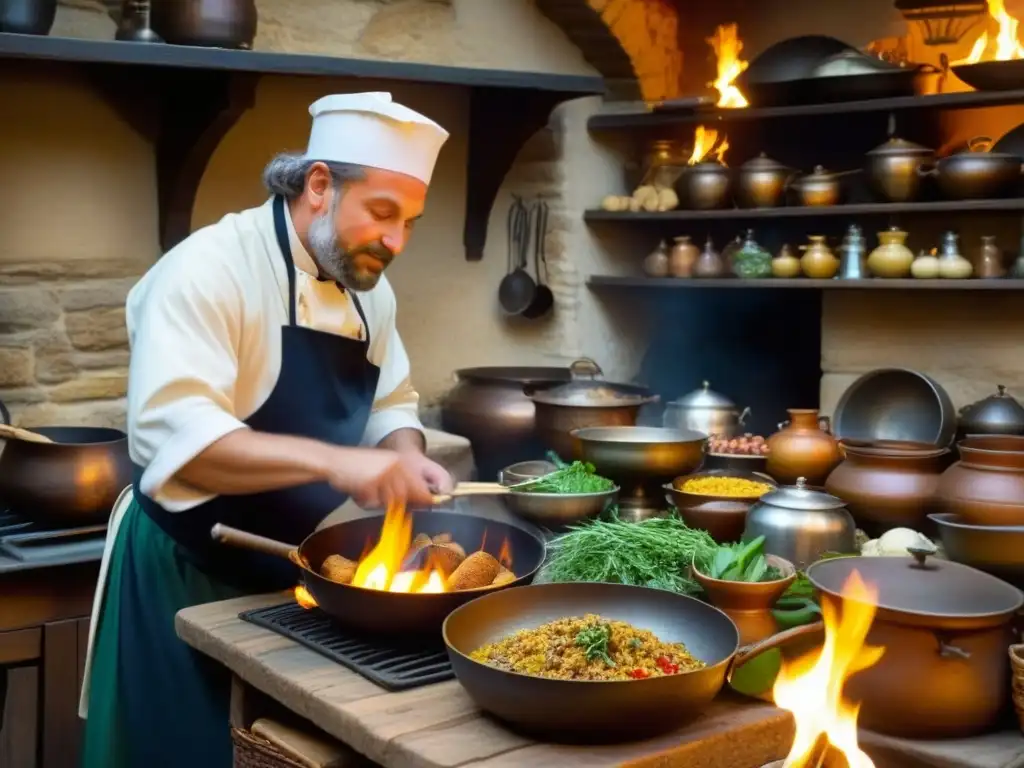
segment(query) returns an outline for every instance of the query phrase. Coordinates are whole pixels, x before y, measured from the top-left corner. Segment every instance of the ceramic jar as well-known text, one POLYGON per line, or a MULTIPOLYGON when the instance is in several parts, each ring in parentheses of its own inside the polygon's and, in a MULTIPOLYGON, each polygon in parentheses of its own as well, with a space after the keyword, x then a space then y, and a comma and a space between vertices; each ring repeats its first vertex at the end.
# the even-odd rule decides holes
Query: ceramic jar
POLYGON ((938 258, 934 253, 921 251, 911 264, 911 273, 914 278, 921 279, 936 279, 939 275, 939 265, 938 258))
POLYGON ((801 275, 801 261, 793 252, 792 248, 787 244, 782 246, 779 252, 772 261, 772 276, 778 278, 794 278, 801 275))
POLYGON ((982 243, 975 259, 975 271, 978 278, 1003 278, 1006 273, 1001 249, 996 244, 996 238, 992 236, 983 236, 981 239, 982 243))
POLYGON ((748 229, 741 248, 734 253, 732 260, 732 271, 738 277, 748 279, 755 279, 768 277, 772 275, 771 254, 756 241, 753 229, 748 229))
POLYGON ((950 450, 924 444, 895 441, 880 441, 866 446, 844 445, 845 458, 828 477, 825 487, 828 492, 844 500, 860 528, 874 538, 892 528, 901 527, 922 530, 928 527, 927 514, 937 511, 934 497, 940 476, 950 463, 950 450))
POLYGON ((670 257, 666 243, 663 239, 659 244, 644 260, 643 265, 643 271, 647 276, 658 278, 667 277, 670 273, 670 257))
POLYGON ((668 269, 670 276, 681 278, 688 278, 692 276, 693 268, 700 254, 700 249, 692 243, 690 236, 679 236, 674 239, 674 244, 669 255, 668 269))
POLYGON ((888 231, 878 233, 879 245, 869 254, 867 262, 868 269, 875 277, 886 278, 905 278, 911 274, 911 268, 914 258, 913 254, 905 244, 908 234, 897 228, 893 228, 888 231))
POLYGON ((935 494, 942 511, 956 514, 967 524, 983 526, 1024 526, 1024 436, 998 435, 982 435, 967 438, 957 444, 961 458, 942 474, 935 494))
POLYGON ((781 484, 795 484, 798 478, 805 478, 807 485, 821 486, 842 457, 838 441, 830 434, 828 418, 820 416, 817 409, 788 409, 789 421, 779 425, 779 430, 767 440, 769 451, 766 467, 767 473, 781 484))
POLYGON ((693 267, 692 273, 692 277, 697 278, 719 278, 727 275, 727 270, 725 262, 720 254, 715 251, 713 243, 710 237, 706 241, 704 248, 701 252, 693 267))
POLYGON ((802 273, 810 278, 821 279, 830 279, 836 275, 839 269, 840 262, 828 247, 825 236, 808 236, 809 244, 800 247, 804 252, 800 262, 802 273))
POLYGON ((958 242, 959 236, 954 232, 947 232, 943 238, 939 259, 939 277, 947 279, 966 279, 971 277, 973 273, 973 265, 959 251, 958 242))

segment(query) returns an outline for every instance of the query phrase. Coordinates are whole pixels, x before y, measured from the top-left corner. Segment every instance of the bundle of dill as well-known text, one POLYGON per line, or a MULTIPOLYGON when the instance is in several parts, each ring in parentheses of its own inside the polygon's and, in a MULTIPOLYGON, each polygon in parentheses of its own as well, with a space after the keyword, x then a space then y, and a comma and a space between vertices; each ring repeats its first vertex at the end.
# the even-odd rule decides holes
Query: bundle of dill
POLYGON ((547 561, 538 577, 539 582, 600 582, 652 587, 689 595, 699 594, 700 588, 688 577, 689 567, 696 556, 702 559, 715 551, 717 545, 707 532, 690 528, 675 515, 638 522, 598 519, 572 528, 549 543, 547 561))

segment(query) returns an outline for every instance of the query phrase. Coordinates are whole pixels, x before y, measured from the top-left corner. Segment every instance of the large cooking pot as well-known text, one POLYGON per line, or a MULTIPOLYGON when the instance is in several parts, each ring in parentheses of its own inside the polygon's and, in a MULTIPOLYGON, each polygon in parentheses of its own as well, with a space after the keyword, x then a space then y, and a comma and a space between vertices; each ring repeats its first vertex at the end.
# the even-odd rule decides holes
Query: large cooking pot
POLYGON ((174 2, 153 2, 151 9, 152 28, 169 44, 235 49, 251 49, 257 30, 258 16, 255 0, 178 0, 174 2))
POLYGON ((662 423, 665 428, 696 431, 711 436, 731 437, 737 434, 744 425, 751 412, 749 406, 740 410, 732 400, 712 390, 708 381, 704 381, 701 388, 693 391, 667 404, 662 423))
POLYGON ((463 436, 470 440, 478 473, 481 478, 494 479, 502 468, 523 461, 537 459, 543 455, 544 445, 536 435, 535 406, 526 393, 552 387, 571 380, 570 368, 553 367, 480 367, 457 370, 455 374, 457 383, 444 399, 441 411, 442 428, 448 432, 463 436))
POLYGON ((990 435, 997 434, 1024 435, 1024 407, 1012 396, 1007 394, 1005 385, 997 385, 997 393, 958 409, 958 434, 963 436, 974 435, 990 435))
POLYGON ((828 476, 825 487, 828 492, 844 500, 859 526, 874 537, 894 527, 905 527, 920 530, 929 526, 926 515, 936 511, 934 497, 942 471, 950 464, 950 450, 926 444, 882 441, 869 445, 843 444, 845 458, 828 476))
POLYGON ((934 150, 897 137, 891 137, 888 141, 867 153, 865 171, 869 183, 873 191, 885 201, 900 203, 913 201, 917 197, 921 182, 920 168, 934 157, 934 150))
POLYGON ((0 460, 0 502, 33 519, 58 524, 86 525, 106 522, 119 493, 133 481, 126 434, 116 429, 89 427, 44 427, 31 430, 50 439, 51 443, 30 442, 16 439, 4 439, 0 460))
POLYGON ((915 549, 913 557, 853 557, 822 560, 808 568, 807 577, 820 592, 823 610, 841 611, 843 585, 854 570, 878 590, 877 611, 865 643, 886 649, 877 664, 852 676, 845 690, 852 700, 863 702, 857 719, 864 728, 895 737, 927 739, 961 738, 983 733, 997 727, 1010 699, 1011 678, 1007 648, 1014 640, 1013 617, 1024 601, 1021 591, 992 576, 962 564, 928 557, 926 552, 915 549))
POLYGON ((573 363, 570 369, 573 379, 570 383, 529 394, 536 410, 536 431, 545 445, 564 458, 580 458, 579 444, 570 433, 574 430, 595 427, 635 426, 641 406, 658 401, 658 396, 643 386, 608 382, 602 379, 601 368, 591 360, 583 359, 573 363))
POLYGON ((967 438, 957 444, 961 459, 948 468, 941 476, 936 491, 936 498, 942 511, 959 515, 965 523, 984 526, 1024 526, 1024 436, 1008 435, 981 435, 967 438))
POLYGON ((1020 181, 1022 169, 1022 159, 1015 155, 988 151, 993 142, 986 137, 980 137, 970 140, 967 151, 961 151, 940 159, 933 168, 919 168, 918 173, 922 175, 933 175, 944 196, 951 200, 986 199, 999 198, 1011 192, 1020 181))

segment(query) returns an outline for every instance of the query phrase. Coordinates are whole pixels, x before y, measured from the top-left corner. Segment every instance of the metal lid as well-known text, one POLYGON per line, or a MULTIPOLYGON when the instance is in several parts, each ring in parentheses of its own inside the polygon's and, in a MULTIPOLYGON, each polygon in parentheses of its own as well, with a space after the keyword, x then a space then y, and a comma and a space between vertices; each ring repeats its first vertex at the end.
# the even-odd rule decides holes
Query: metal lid
POLYGON ((1007 394, 1005 385, 997 385, 997 393, 960 409, 960 413, 965 426, 984 426, 997 427, 1002 431, 1009 429, 1018 429, 1024 433, 1024 407, 1013 397, 1007 394))
POLYGON ((826 492, 813 489, 808 486, 805 478, 800 477, 794 486, 783 486, 762 496, 760 501, 773 506, 802 511, 823 511, 842 508, 846 506, 843 500, 826 492))
POLYGON ((725 396, 710 389, 709 381, 703 381, 702 387, 678 398, 673 404, 675 407, 694 409, 736 409, 735 403, 725 396))
POLYGON ((770 158, 763 152, 757 157, 753 158, 742 164, 741 171, 788 171, 789 168, 770 158))
POLYGON ((915 155, 928 156, 934 154, 933 150, 918 144, 894 136, 884 143, 867 153, 868 156, 905 155, 915 155))
POLYGON ((908 557, 843 557, 819 561, 808 569, 807 576, 817 589, 834 596, 840 596, 847 579, 855 570, 870 585, 879 591, 876 602, 879 610, 891 613, 887 618, 920 625, 944 623, 961 627, 977 627, 1002 623, 1024 604, 1024 595, 1016 588, 997 578, 966 565, 929 556, 936 550, 914 549, 908 557))

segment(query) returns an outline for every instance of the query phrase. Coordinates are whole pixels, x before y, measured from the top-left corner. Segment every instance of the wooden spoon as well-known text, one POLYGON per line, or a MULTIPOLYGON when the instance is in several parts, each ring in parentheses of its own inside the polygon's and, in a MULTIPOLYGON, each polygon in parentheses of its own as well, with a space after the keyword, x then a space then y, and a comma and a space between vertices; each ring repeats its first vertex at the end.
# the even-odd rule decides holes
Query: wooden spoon
POLYGON ((54 441, 44 435, 25 429, 5 424, 0 424, 0 439, 11 439, 34 443, 45 444, 53 443, 54 441))
POLYGON ((457 497, 481 495, 502 495, 510 493, 512 489, 495 482, 461 482, 448 494, 435 495, 433 498, 433 504, 440 504, 457 497))

